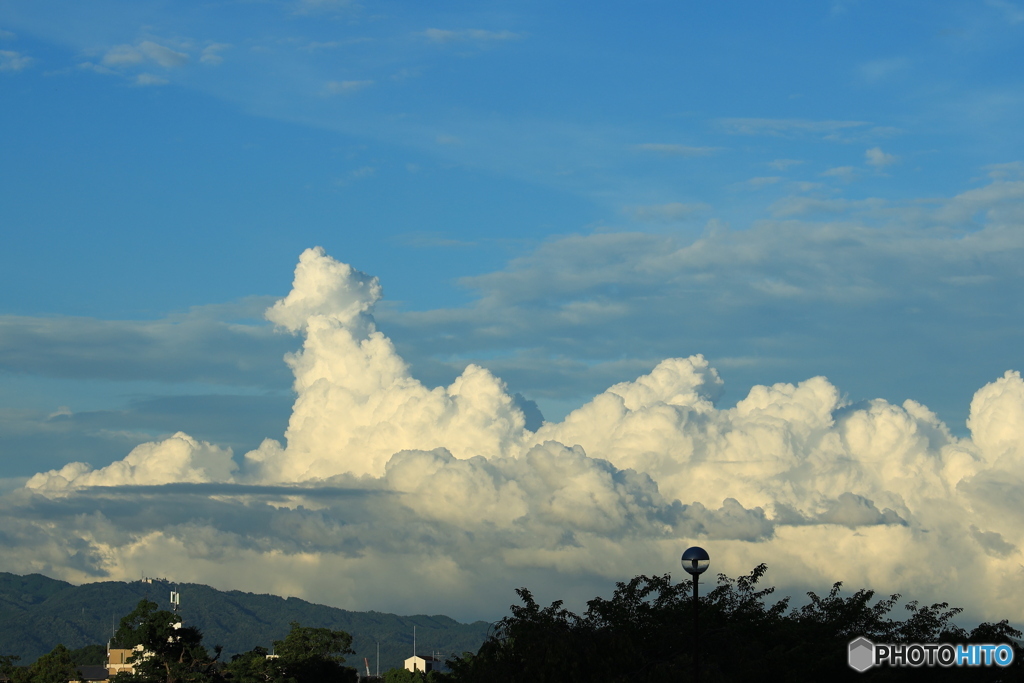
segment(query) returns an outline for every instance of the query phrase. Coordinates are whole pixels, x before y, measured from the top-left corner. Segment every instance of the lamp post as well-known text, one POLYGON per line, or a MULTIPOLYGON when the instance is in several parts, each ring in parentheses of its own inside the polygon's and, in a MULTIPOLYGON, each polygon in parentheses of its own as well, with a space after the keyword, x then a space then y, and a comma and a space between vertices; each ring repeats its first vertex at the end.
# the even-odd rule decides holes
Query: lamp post
POLYGON ((699 638, 698 617, 699 613, 698 594, 698 587, 699 575, 707 569, 710 561, 708 553, 702 548, 694 546, 685 550, 681 557, 681 564, 685 571, 693 577, 694 629, 693 679, 695 683, 699 680, 699 638))

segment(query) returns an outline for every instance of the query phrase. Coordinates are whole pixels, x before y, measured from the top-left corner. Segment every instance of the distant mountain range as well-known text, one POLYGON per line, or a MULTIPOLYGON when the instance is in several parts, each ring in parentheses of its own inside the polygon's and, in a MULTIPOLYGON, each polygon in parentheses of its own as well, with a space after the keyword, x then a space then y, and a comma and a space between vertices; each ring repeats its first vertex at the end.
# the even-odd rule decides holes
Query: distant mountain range
POLYGON ((481 621, 466 625, 443 615, 402 616, 377 612, 357 612, 310 603, 300 599, 232 591, 220 591, 201 584, 174 584, 162 579, 127 582, 107 581, 77 586, 37 574, 23 576, 0 572, 0 654, 21 656, 20 664, 30 663, 60 643, 71 649, 108 642, 115 624, 145 597, 159 604, 161 609, 171 609, 168 600, 172 588, 181 595, 181 613, 186 624, 200 628, 210 653, 215 645, 224 646, 223 660, 257 646, 270 647, 273 640, 283 639, 294 620, 304 626, 323 627, 346 631, 354 637, 353 647, 357 654, 346 657, 349 664, 363 670, 363 657, 369 658, 372 671, 376 668, 376 647, 380 645, 380 672, 399 665, 412 654, 414 625, 419 654, 438 652, 445 656, 466 651, 476 652, 486 637, 490 624, 481 621))

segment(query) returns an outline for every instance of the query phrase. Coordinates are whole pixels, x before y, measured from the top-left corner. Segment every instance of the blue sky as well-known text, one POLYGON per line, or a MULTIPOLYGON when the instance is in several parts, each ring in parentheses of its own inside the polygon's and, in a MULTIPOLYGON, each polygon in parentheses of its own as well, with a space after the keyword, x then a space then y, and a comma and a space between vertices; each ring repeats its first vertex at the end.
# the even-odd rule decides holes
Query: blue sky
MULTIPOLYGON (((1020 270, 1012 260, 957 262, 955 277, 990 278, 990 284, 941 291, 941 263, 927 264, 930 239, 949 246, 989 224, 988 210, 1018 206, 1024 94, 1020 74, 1024 8, 1009 2, 874 3, 870 2, 738 3, 727 8, 656 2, 602 8, 542 3, 360 3, 310 2, 126 3, 7 2, 0 11, 2 120, 3 315, 37 318, 48 326, 105 321, 167 321, 202 306, 229 306, 206 316, 221 320, 246 297, 284 295, 297 253, 313 244, 383 280, 388 308, 379 316, 426 382, 448 382, 468 360, 485 361, 554 419, 614 381, 630 379, 665 356, 704 353, 727 378, 726 402, 739 400, 751 385, 827 375, 855 400, 916 398, 961 431, 971 393, 1018 362, 1020 270), (707 302, 693 309, 683 289, 652 279, 627 283, 602 252, 585 256, 564 240, 619 235, 637 235, 635 253, 682 246, 726 228, 738 244, 758 225, 787 223, 754 247, 781 251, 691 293, 707 302), (570 268, 594 271, 593 281, 495 303, 488 316, 522 316, 516 328, 484 339, 460 326, 486 325, 477 314, 460 323, 456 345, 447 312, 467 311, 488 298, 504 272, 542 280, 570 268), (745 297, 736 278, 814 289, 846 288, 839 300, 710 303, 709 295, 745 297), (534 313, 594 301, 617 302, 637 315, 552 329, 534 313), (820 227, 876 230, 860 253, 842 238, 802 253, 809 234, 820 227), (996 188, 956 215, 940 215, 958 195, 996 188), (876 248, 895 231, 906 250, 885 263, 876 248), (840 283, 829 280, 844 265, 852 271, 840 283), (597 329, 612 323, 612 340, 597 329)), ((198 368, 181 345, 154 351, 130 373, 112 373, 65 328, 53 334, 65 349, 60 368, 39 344, 5 333, 2 357, 6 410, 124 410, 155 395, 287 394, 278 338, 232 382, 198 368)), ((32 459, 5 447, 3 467, 27 475, 32 459)), ((252 444, 267 435, 239 424, 235 442, 252 444)), ((103 340, 113 366, 134 351, 103 340)), ((190 339, 231 357, 230 340, 190 339)), ((154 422, 144 433, 166 432, 154 422)))
POLYGON ((330 0, 199 2, 7 0, 0 8, 0 478, 13 488, 35 473, 80 460, 102 468, 139 444, 183 431, 241 454, 285 432, 295 394, 282 356, 302 343, 264 320, 263 310, 288 293, 297 256, 311 246, 380 279, 385 293, 374 317, 416 376, 430 387, 450 384, 470 362, 485 366, 554 422, 616 382, 635 380, 666 358, 703 354, 725 382, 718 407, 734 406, 754 386, 826 376, 852 407, 877 398, 928 405, 955 435, 963 435, 973 393, 1021 364, 1024 215, 1024 3, 1009 0, 683 3, 393 2, 330 0))

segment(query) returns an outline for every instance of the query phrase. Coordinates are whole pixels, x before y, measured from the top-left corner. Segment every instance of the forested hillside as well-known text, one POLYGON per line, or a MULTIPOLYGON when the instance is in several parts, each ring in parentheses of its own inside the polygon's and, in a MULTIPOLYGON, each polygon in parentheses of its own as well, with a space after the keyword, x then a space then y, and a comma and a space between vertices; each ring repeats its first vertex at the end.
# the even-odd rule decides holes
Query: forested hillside
POLYGON ((350 632, 356 654, 349 657, 349 664, 361 666, 365 656, 376 666, 376 641, 380 642, 380 670, 402 665, 402 660, 412 654, 413 625, 417 630, 417 648, 421 653, 437 651, 446 655, 477 650, 487 635, 489 623, 462 624, 445 616, 405 616, 376 612, 356 612, 315 604, 299 599, 231 591, 220 591, 201 584, 174 584, 156 578, 150 582, 99 582, 77 586, 36 574, 24 576, 0 572, 0 654, 21 656, 20 664, 28 664, 60 643, 72 649, 96 643, 106 643, 112 632, 112 624, 134 609, 141 598, 149 598, 168 610, 169 593, 175 586, 181 597, 180 611, 187 625, 199 627, 208 646, 223 645, 225 659, 258 646, 269 647, 273 640, 283 638, 289 631, 289 622, 350 632))

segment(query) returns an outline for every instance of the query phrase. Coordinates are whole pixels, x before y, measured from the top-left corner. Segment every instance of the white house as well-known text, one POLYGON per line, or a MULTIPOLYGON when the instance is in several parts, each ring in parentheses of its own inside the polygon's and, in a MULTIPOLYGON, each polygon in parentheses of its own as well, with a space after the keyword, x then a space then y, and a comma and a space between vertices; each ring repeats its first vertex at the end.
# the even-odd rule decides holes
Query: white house
POLYGON ((415 655, 406 659, 404 663, 405 669, 409 671, 416 671, 429 672, 434 670, 438 670, 443 666, 443 661, 439 658, 429 655, 425 656, 415 655))

